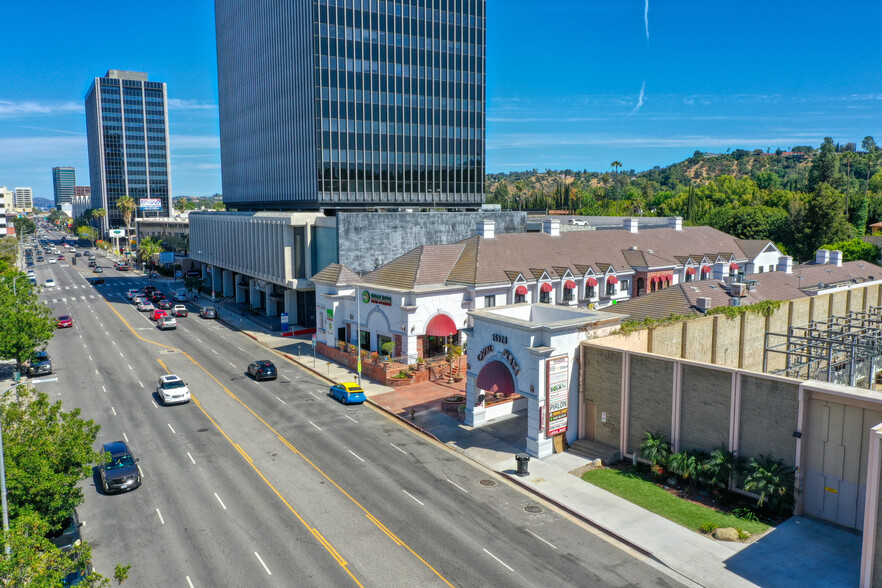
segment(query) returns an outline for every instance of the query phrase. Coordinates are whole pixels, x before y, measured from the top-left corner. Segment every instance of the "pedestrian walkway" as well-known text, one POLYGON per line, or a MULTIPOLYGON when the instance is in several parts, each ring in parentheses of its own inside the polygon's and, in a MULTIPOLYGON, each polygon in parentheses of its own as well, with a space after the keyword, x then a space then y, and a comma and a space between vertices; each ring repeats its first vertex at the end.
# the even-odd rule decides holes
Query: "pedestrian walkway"
MULTIPOLYGON (((513 482, 551 502, 666 567, 675 578, 687 585, 722 587, 782 587, 802 586, 848 587, 858 585, 861 545, 860 534, 804 517, 795 517, 750 543, 717 541, 690 530, 584 481, 571 473, 588 464, 590 460, 567 452, 529 461, 529 476, 517 477, 515 454, 522 452, 526 428, 526 414, 515 414, 477 429, 463 425, 455 412, 442 411, 441 402, 445 397, 464 392, 465 383, 429 382, 401 388, 390 388, 363 378, 362 383, 370 402, 482 465, 505 476, 513 482)), ((221 307, 218 319, 330 382, 356 381, 357 374, 320 356, 312 357, 311 336, 284 338, 246 318, 221 307)), ((200 304, 212 304, 204 296, 200 304)))

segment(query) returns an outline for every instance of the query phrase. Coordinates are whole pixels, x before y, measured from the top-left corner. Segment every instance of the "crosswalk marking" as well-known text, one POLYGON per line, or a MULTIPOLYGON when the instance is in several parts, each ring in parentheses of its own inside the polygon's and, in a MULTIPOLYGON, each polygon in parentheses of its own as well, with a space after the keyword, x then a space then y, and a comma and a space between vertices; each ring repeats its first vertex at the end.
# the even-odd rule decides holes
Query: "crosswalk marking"
POLYGON ((57 303, 57 299, 52 299, 52 303, 57 303))
POLYGON ((62 302, 66 303, 67 302, 67 298, 62 298, 62 302))
POLYGON ((69 290, 70 288, 69 286, 65 286, 64 288, 65 290, 69 290))
POLYGON ((79 297, 84 301, 86 300, 86 297, 84 296, 79 297))
POLYGON ((89 295, 90 300, 91 299, 93 299, 96 297, 93 295, 89 295))

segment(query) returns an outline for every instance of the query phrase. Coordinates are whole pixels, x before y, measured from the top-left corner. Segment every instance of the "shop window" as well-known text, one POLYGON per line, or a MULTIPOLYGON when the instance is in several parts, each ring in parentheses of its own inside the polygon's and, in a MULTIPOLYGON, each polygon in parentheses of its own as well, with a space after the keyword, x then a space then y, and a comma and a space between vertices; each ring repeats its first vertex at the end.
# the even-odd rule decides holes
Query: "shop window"
POLYGON ((596 291, 594 286, 587 286, 586 289, 586 298, 588 299, 592 299, 596 297, 596 291))
POLYGON ((619 291, 623 293, 627 293, 629 289, 629 281, 627 280, 621 280, 619 284, 620 286, 619 291))
POLYGON ((494 295, 489 295, 484 297, 484 307, 495 307, 496 303, 496 296, 494 295))
POLYGON ((526 295, 522 294, 515 294, 515 303, 525 303, 526 301, 526 295))
POLYGON ((563 296, 562 300, 565 302, 569 302, 573 300, 573 289, 568 288, 564 288, 563 292, 563 296))
POLYGON ((609 282, 607 282, 606 287, 606 295, 608 296, 612 296, 615 294, 615 290, 616 284, 609 282))
POLYGON ((687 273, 685 277, 685 280, 688 284, 688 282, 692 282, 694 278, 694 274, 690 273, 687 273))
POLYGON ((542 303, 546 304, 550 304, 551 302, 550 296, 550 292, 540 292, 539 302, 542 303))

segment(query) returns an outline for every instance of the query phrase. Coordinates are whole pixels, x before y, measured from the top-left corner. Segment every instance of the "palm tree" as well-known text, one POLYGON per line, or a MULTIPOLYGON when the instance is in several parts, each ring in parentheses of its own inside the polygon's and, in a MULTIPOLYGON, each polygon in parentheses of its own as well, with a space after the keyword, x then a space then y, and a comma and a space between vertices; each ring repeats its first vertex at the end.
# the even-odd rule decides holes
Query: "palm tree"
MULTIPOLYGON (((614 168, 615 172, 616 196, 616 200, 618 200, 618 170, 622 165, 621 161, 615 160, 610 165, 614 168)), ((618 206, 616 206, 616 211, 618 214, 618 206)))
POLYGON ((646 432, 645 437, 640 446, 640 452, 643 457, 651 462, 655 466, 665 466, 670 453, 670 444, 666 441, 663 433, 659 432, 654 433, 646 432))
POLYGON ((737 470, 739 465, 739 460, 734 452, 730 451, 724 446, 720 447, 712 451, 709 458, 704 464, 705 470, 714 485, 722 485, 727 491, 730 487, 732 476, 737 470))
MULTIPOLYGON (((117 209, 121 212, 126 229, 126 241, 129 242, 129 232, 133 214, 136 208, 135 200, 126 194, 117 200, 117 209)), ((130 246, 128 248, 130 251, 130 246)))
POLYGON ((140 242, 138 248, 138 253, 142 260, 148 261, 151 269, 154 267, 153 256, 163 251, 162 241, 159 238, 147 237, 140 242))
POLYGON ((107 215, 106 209, 102 208, 98 208, 91 211, 91 218, 96 221, 97 228, 99 232, 99 237, 101 232, 100 229, 100 219, 107 215))
POLYGON ((769 455, 762 455, 758 458, 751 459, 748 468, 748 473, 743 486, 746 491, 756 493, 758 497, 757 506, 761 508, 766 507, 772 512, 784 514, 792 510, 794 499, 794 470, 779 459, 774 459, 769 455))

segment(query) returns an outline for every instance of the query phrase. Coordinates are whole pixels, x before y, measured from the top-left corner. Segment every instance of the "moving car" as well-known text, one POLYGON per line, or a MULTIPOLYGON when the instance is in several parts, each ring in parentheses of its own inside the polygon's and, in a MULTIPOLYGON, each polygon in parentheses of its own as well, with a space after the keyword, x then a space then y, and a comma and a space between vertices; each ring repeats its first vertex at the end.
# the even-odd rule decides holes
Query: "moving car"
POLYGON ((37 262, 42 262, 44 261, 44 257, 42 256, 38 256, 37 258, 37 262))
POLYGON ((64 255, 58 255, 57 259, 60 261, 60 260, 64 260, 66 259, 64 255))
MULTIPOLYGON (((177 322, 174 316, 161 316, 157 321, 157 325, 160 330, 175 329, 177 328, 177 322)), ((162 311, 154 311, 157 312, 164 312, 162 311)))
POLYGON ((569 224, 573 225, 582 226, 588 226, 588 222, 582 219, 576 218, 569 220, 569 224))
POLYGON ((95 267, 97 266, 97 262, 95 261, 89 261, 88 263, 88 267, 95 267))
POLYGON ((211 306, 208 306, 200 308, 199 315, 202 318, 216 318, 216 311, 215 307, 211 306))
POLYGON ((172 312, 171 314, 177 317, 188 317, 188 309, 183 305, 176 305, 172 308, 172 312))
POLYGON ((50 278, 46 280, 45 285, 46 288, 51 288, 56 286, 55 280, 50 278))
POLYGON ((116 266, 117 271, 129 271, 131 267, 127 264, 123 263, 117 263, 116 266))
POLYGON ((340 383, 330 387, 330 395, 344 404, 357 403, 363 403, 366 399, 363 389, 356 383, 348 383, 340 383))
POLYGON ((161 318, 164 317, 168 316, 166 312, 163 310, 158 309, 154 309, 150 317, 152 320, 157 321, 161 318))
POLYGON ((56 263, 56 259, 54 258, 50 258, 47 263, 54 264, 56 263))
POLYGON ((248 367, 248 374, 256 380, 271 379, 276 379, 277 375, 277 370, 273 363, 269 360, 259 360, 251 363, 248 367))
POLYGON ((132 299, 139 293, 138 289, 129 289, 126 293, 127 298, 132 299))
POLYGON ((141 485, 141 475, 137 464, 139 460, 134 457, 128 445, 123 441, 114 441, 103 445, 102 450, 106 457, 98 467, 100 477, 105 493, 116 492, 121 492, 133 490, 141 485))
POLYGON ((174 292, 172 297, 175 302, 185 302, 188 300, 186 292, 179 291, 175 291, 177 292, 174 292))
POLYGON ((93 270, 93 273, 103 273, 103 268, 99 266, 95 266, 93 270))
POLYGON ((190 392, 187 385, 179 376, 171 374, 162 376, 158 379, 156 391, 160 400, 163 405, 167 405, 177 403, 186 403, 190 402, 190 392))
POLYGON ((28 370, 28 375, 45 375, 52 374, 52 365, 51 358, 46 350, 42 350, 35 353, 29 363, 28 370))
POLYGON ((155 311, 154 307, 150 301, 141 299, 136 309, 143 312, 150 311, 155 311))
POLYGON ((89 278, 88 281, 93 285, 97 285, 104 284, 105 282, 104 278, 98 277, 94 277, 96 278, 89 278))
POLYGON ((57 318, 57 328, 68 328, 73 327, 73 318, 68 315, 62 315, 57 318))
POLYGON ((163 298, 164 299, 159 299, 156 303, 157 308, 159 308, 163 310, 169 310, 173 307, 172 302, 163 298))

